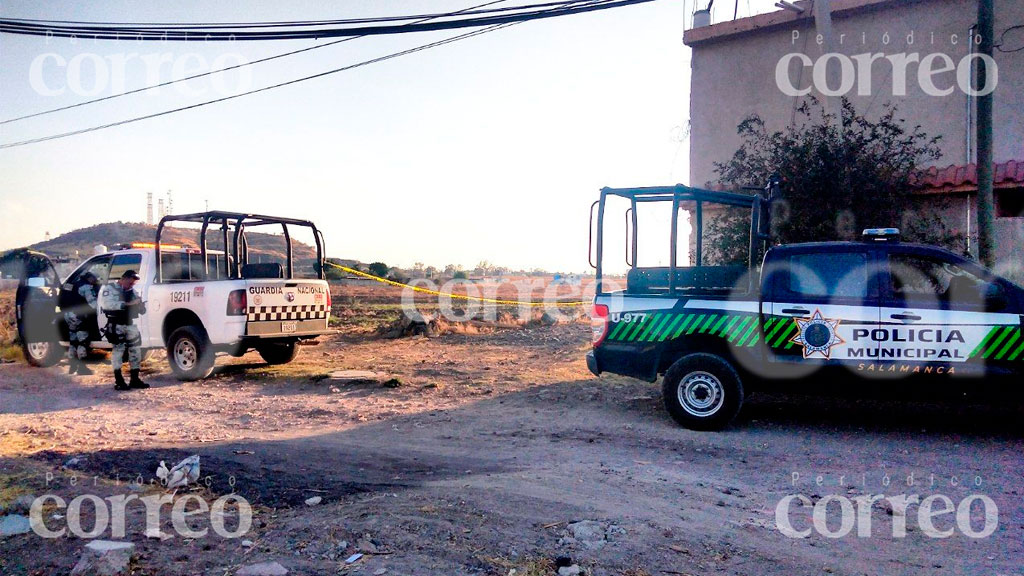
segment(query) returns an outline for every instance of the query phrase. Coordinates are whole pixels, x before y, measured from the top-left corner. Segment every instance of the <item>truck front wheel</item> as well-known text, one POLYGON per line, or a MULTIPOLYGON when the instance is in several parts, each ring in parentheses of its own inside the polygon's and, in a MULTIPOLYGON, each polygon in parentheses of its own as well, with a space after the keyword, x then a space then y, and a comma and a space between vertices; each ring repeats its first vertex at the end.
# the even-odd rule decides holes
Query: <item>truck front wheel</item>
POLYGON ((212 372, 215 361, 215 356, 207 338, 205 331, 200 328, 192 326, 184 326, 173 331, 168 339, 166 351, 169 363, 173 373, 178 379, 187 381, 205 378, 212 372))
POLYGON ((737 371, 724 359, 716 355, 704 353, 694 353, 683 357, 670 366, 663 379, 663 397, 666 408, 675 421, 687 428, 697 430, 719 430, 727 426, 738 413, 743 401, 743 387, 737 371))
POLYGON ((48 367, 57 364, 64 355, 65 350, 55 341, 35 341, 31 342, 23 342, 22 346, 24 355, 27 362, 31 365, 37 367, 48 367))
POLYGON ((257 351, 264 360, 269 364, 274 365, 285 364, 291 362, 297 356, 299 348, 296 341, 289 342, 279 342, 263 344, 256 347, 257 351))

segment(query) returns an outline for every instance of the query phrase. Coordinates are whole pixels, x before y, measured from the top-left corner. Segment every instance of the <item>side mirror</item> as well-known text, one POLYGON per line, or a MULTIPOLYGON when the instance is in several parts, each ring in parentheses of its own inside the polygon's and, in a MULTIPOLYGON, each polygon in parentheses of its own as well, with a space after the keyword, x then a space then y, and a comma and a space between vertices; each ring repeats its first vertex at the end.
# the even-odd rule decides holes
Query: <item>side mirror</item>
POLYGON ((987 283, 981 287, 981 290, 986 309, 992 311, 999 311, 1004 309, 1008 306, 1008 301, 1004 288, 998 284, 994 283, 987 283))
POLYGON ((41 277, 33 277, 26 280, 26 286, 33 288, 46 288, 46 280, 41 277))

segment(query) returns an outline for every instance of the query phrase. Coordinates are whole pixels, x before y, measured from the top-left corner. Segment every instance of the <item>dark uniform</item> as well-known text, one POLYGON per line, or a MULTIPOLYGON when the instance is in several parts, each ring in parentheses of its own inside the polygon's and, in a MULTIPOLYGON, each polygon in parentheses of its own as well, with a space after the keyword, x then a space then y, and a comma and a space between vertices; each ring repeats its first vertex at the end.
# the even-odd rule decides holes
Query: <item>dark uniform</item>
POLYGON ((150 386, 139 379, 139 374, 142 354, 141 347, 141 336, 138 327, 134 325, 134 319, 145 312, 145 305, 139 296, 130 286, 139 278, 135 271, 129 270, 122 275, 120 282, 102 287, 100 299, 100 307, 108 321, 104 331, 106 337, 113 346, 112 360, 115 382, 115 389, 122 390, 130 388, 147 388, 150 386), (121 373, 126 350, 130 367, 130 381, 126 384, 121 373))
POLYGON ((87 357, 90 335, 95 331, 96 321, 95 306, 99 289, 98 277, 87 271, 76 281, 68 291, 62 291, 60 305, 68 329, 69 339, 68 357, 69 365, 69 374, 90 375, 94 373, 81 361, 87 357))

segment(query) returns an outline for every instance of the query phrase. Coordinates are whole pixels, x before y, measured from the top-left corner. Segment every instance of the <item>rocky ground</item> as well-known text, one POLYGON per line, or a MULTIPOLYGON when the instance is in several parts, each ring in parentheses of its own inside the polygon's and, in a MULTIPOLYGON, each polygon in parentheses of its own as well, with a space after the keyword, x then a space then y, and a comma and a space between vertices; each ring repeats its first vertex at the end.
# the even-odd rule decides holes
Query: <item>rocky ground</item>
MULTIPOLYGON (((256 355, 222 360, 213 378, 185 384, 172 379, 158 357, 147 364, 152 390, 115 393, 101 364, 95 377, 70 377, 61 369, 32 369, 20 363, 0 365, 0 503, 12 517, 25 513, 32 496, 152 496, 167 492, 152 480, 161 460, 170 465, 191 454, 201 455, 200 480, 174 492, 173 502, 194 494, 209 503, 230 492, 243 496, 253 509, 252 528, 236 539, 212 533, 214 520, 235 528, 240 512, 233 504, 214 516, 201 510, 185 519, 191 529, 209 528, 205 537, 183 537, 173 524, 168 503, 159 519, 160 534, 146 534, 145 508, 128 502, 124 538, 107 530, 97 538, 132 543, 129 549, 106 551, 101 544, 69 534, 50 540, 32 532, 0 538, 0 574, 67 574, 80 562, 79 573, 183 574, 498 574, 628 574, 1020 574, 1024 549, 1024 436, 1019 407, 753 396, 734 427, 716 434, 680 429, 664 412, 657 386, 618 377, 592 378, 583 361, 590 332, 586 323, 385 340, 366 332, 342 334, 305 349, 295 363, 268 367, 256 355), (779 531, 775 511, 780 498, 802 494, 812 502, 874 494, 946 495, 955 506, 973 493, 987 496, 998 508, 996 529, 988 537, 968 538, 950 513, 935 518, 937 528, 954 530, 948 538, 928 537, 913 506, 905 514, 884 500, 864 509, 873 530, 870 536, 788 538, 779 531), (368 370, 381 373, 370 381, 333 380, 338 370, 368 370), (902 519, 908 527, 905 537, 892 536, 902 519)), ((49 530, 68 526, 68 512, 50 501, 42 512, 49 530)), ((795 529, 811 527, 810 512, 794 503, 792 516, 795 529)), ((828 529, 841 530, 841 503, 828 506, 828 529)), ((985 520, 976 501, 969 528, 980 531, 985 520)), ((93 505, 82 506, 85 530, 94 526, 93 505)), ((183 509, 196 510, 195 497, 183 509)))

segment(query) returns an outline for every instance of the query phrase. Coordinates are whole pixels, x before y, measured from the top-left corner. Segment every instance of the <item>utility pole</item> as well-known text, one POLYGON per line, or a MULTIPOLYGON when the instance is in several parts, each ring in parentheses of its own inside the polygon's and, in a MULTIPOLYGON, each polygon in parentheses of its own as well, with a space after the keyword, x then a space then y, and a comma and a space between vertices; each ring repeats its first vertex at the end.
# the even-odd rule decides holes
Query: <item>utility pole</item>
MULTIPOLYGON (((977 107, 977 138, 978 222, 978 242, 979 258, 982 264, 990 268, 995 266, 995 257, 993 179, 993 101, 994 91, 976 97, 977 107)), ((982 37, 978 49, 979 58, 976 62, 977 69, 975 90, 980 91, 986 88, 989 74, 996 74, 996 70, 988 70, 988 63, 993 62, 994 24, 994 0, 978 0, 978 34, 982 37)))
MULTIPOLYGON (((822 37, 824 50, 828 53, 832 53, 836 51, 831 15, 830 0, 814 0, 813 9, 817 33, 822 37)), ((841 137, 843 132, 842 117, 842 105, 840 97, 835 95, 825 97, 825 105, 826 113, 832 115, 835 126, 841 137)), ((826 84, 829 90, 837 90, 841 83, 840 70, 834 66, 826 67, 826 84)))

